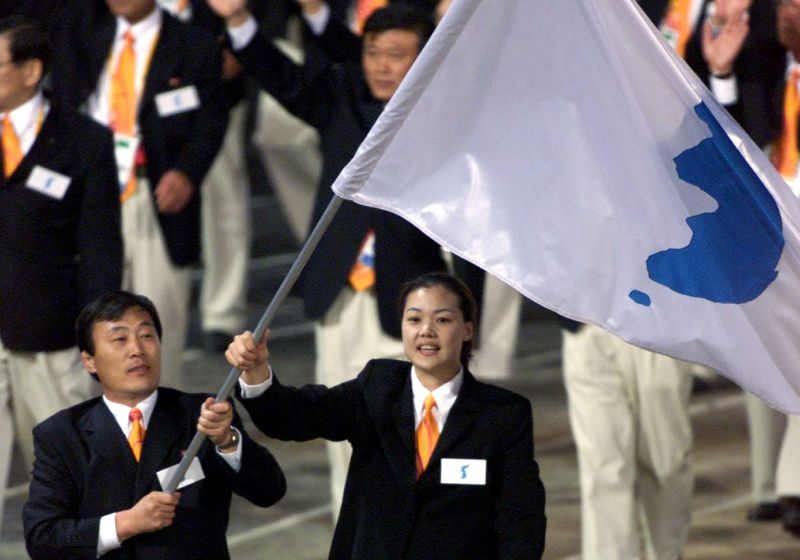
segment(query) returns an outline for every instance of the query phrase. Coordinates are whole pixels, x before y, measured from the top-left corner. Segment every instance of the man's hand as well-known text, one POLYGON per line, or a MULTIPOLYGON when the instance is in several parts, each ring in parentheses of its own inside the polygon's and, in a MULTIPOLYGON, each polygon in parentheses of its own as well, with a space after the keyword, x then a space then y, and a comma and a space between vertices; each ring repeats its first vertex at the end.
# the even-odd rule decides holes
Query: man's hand
POLYGON ((154 192, 156 206, 159 212, 166 214, 175 214, 183 210, 193 196, 195 191, 195 187, 187 175, 181 171, 175 170, 169 170, 161 178, 154 192))
POLYGON ((154 532, 169 526, 173 523, 176 507, 180 498, 180 493, 167 493, 154 491, 141 498, 131 509, 117 512, 115 516, 116 531, 119 541, 123 542, 128 539, 139 534, 154 532))
MULTIPOLYGON (((724 23, 721 28, 715 32, 714 26, 709 18, 704 25, 702 39, 702 52, 710 72, 715 75, 727 75, 732 73, 735 60, 740 53, 745 39, 749 32, 749 12, 744 9, 736 13, 728 12, 724 23)), ((734 0, 744 4, 744 0, 734 0)))
POLYGON ((231 366, 242 370, 241 378, 247 385, 255 385, 263 383, 269 379, 270 373, 268 361, 269 355, 267 344, 269 330, 266 330, 260 342, 256 344, 252 332, 248 331, 236 336, 226 351, 225 356, 231 366))
POLYGON ((201 411, 197 426, 197 430, 205 435, 217 446, 223 446, 229 442, 231 438, 231 425, 233 418, 233 408, 230 402, 217 402, 209 396, 201 406, 201 411))
POLYGON ((251 15, 248 9, 246 0, 207 0, 207 4, 215 13, 226 21, 226 25, 230 28, 234 28, 243 24, 251 15))
POLYGON ((714 13, 711 19, 713 25, 717 28, 721 28, 730 20, 739 17, 743 12, 747 12, 753 0, 714 0, 714 13))

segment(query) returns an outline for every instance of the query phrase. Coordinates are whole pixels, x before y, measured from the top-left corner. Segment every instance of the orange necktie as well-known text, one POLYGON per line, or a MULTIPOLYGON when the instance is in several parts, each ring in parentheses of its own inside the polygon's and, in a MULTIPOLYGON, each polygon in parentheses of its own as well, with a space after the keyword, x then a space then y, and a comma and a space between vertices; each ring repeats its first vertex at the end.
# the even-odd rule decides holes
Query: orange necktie
MULTIPOLYGON (((124 44, 119 56, 116 67, 111 75, 110 100, 110 126, 114 132, 130 136, 134 136, 136 121, 136 104, 135 79, 136 57, 134 49, 134 38, 131 32, 127 31, 123 36, 124 44)), ((136 178, 135 173, 132 169, 131 175, 121 194, 121 200, 126 200, 134 193, 136 186, 136 178)))
POLYGON ((439 437, 439 432, 436 420, 433 416, 432 410, 436 403, 432 394, 429 394, 424 401, 424 410, 422 419, 416 431, 416 446, 417 450, 416 463, 417 479, 423 473, 428 464, 439 437))
POLYGON ((356 7, 354 26, 354 30, 358 35, 362 35, 364 24, 369 17, 375 10, 386 6, 389 0, 358 0, 356 7))
POLYGON ((137 408, 133 408, 129 414, 129 419, 131 423, 131 428, 128 439, 131 449, 137 462, 139 462, 141 454, 143 442, 145 435, 145 430, 142 421, 142 412, 137 408))
POLYGON ((662 32, 666 29, 668 33, 676 33, 678 38, 674 42, 674 48, 678 55, 683 59, 686 45, 691 34, 690 9, 692 4, 692 0, 670 0, 669 7, 662 26, 662 32))
POLYGON ((357 258, 348 276, 348 281, 353 289, 357 292, 362 292, 367 290, 375 284, 376 277, 374 265, 374 232, 369 230, 363 241, 357 258))
POLYGON ((2 142, 4 171, 5 177, 10 177, 21 161, 23 157, 20 141, 15 131, 12 123, 7 113, 2 121, 2 142))
POLYGON ((782 176, 786 178, 792 179, 796 176, 798 164, 798 119, 800 115, 800 98, 797 83, 800 72, 796 69, 788 76, 784 95, 783 122, 782 131, 773 155, 773 162, 782 176))

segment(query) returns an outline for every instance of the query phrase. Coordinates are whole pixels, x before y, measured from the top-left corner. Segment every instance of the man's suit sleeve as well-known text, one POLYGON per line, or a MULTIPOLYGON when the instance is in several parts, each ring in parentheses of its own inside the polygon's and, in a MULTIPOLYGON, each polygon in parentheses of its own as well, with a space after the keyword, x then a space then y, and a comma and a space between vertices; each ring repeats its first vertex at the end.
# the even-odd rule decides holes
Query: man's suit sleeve
POLYGON ((255 80, 261 88, 274 97, 287 110, 313 127, 320 129, 328 119, 329 113, 333 105, 333 91, 338 81, 331 70, 329 61, 313 56, 310 50, 306 55, 305 65, 297 65, 259 31, 245 48, 233 52, 243 65, 244 72, 255 80))
POLYGON ((71 477, 70 460, 65 454, 74 442, 61 440, 44 434, 40 426, 34 429, 35 458, 28 500, 23 509, 23 522, 27 552, 33 560, 95 560, 97 553, 100 517, 78 518, 78 504, 79 498, 76 487, 71 477))
POLYGON ((286 493, 286 479, 280 466, 272 454, 264 447, 253 440, 244 429, 237 415, 234 420, 234 424, 241 434, 242 438, 242 446, 241 467, 238 472, 234 472, 222 458, 218 457, 231 486, 231 490, 259 507, 268 507, 279 501, 286 493))
POLYGON ((121 234, 119 193, 116 167, 111 132, 100 126, 89 122, 91 135, 85 139, 92 158, 86 178, 86 188, 82 204, 80 225, 78 230, 79 264, 79 288, 83 306, 101 294, 118 289, 121 285, 122 275, 123 246, 121 234))
POLYGON ((520 401, 515 407, 507 422, 503 437, 505 447, 497 476, 500 481, 496 503, 495 530, 498 537, 498 558, 509 560, 523 558, 539 559, 543 555, 545 540, 546 520, 544 511, 545 501, 545 491, 539 476, 539 469, 533 454, 533 427, 530 403, 520 401))

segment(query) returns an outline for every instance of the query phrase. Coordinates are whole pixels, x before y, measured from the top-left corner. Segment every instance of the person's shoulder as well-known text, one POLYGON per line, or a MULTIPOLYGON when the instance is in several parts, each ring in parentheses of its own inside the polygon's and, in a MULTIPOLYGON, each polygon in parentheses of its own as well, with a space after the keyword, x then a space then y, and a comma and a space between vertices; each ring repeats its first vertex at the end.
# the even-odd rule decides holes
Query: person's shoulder
POLYGON ((50 100, 50 116, 57 120, 59 126, 62 131, 66 131, 82 138, 84 143, 88 140, 96 140, 111 141, 111 133, 109 129, 76 109, 60 103, 61 102, 50 100))
POLYGON ((209 397, 214 397, 214 395, 207 393, 190 393, 167 387, 159 387, 158 392, 158 398, 160 402, 163 398, 164 403, 171 406, 176 405, 185 408, 196 408, 199 414, 199 406, 209 397))
POLYGON ((484 403, 499 406, 518 408, 521 407, 527 409, 531 408, 530 401, 524 396, 511 390, 475 379, 470 372, 469 374, 474 382, 474 394, 484 403))
POLYGON ((365 366, 356 378, 358 384, 366 391, 374 390, 376 388, 381 388, 381 390, 391 390, 396 387, 402 385, 408 377, 411 365, 409 362, 392 359, 372 359, 365 366))
POLYGON ((217 39, 209 29, 190 22, 184 22, 179 20, 162 9, 162 22, 161 33, 168 36, 173 34, 185 46, 187 50, 196 50, 200 48, 208 48, 215 49, 219 47, 217 39))
POLYGON ((34 432, 44 437, 52 434, 75 430, 79 428, 89 413, 99 404, 101 397, 95 397, 57 412, 52 415, 40 423, 34 428, 34 432))

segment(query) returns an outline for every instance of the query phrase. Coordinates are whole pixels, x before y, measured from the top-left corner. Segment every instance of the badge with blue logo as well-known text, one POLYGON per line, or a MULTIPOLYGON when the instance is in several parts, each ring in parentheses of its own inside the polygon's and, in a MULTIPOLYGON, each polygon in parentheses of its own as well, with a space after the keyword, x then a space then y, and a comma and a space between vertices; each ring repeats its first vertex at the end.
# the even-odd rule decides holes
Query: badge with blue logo
POLYGON ((482 485, 486 485, 486 460, 480 459, 464 459, 446 458, 441 460, 441 484, 482 485))

